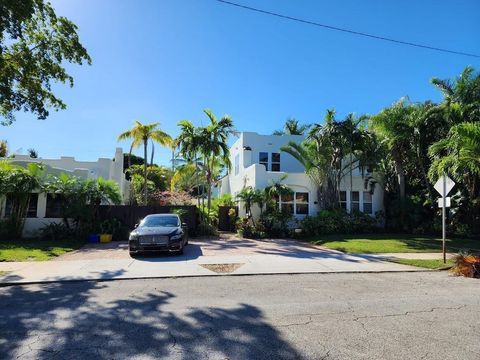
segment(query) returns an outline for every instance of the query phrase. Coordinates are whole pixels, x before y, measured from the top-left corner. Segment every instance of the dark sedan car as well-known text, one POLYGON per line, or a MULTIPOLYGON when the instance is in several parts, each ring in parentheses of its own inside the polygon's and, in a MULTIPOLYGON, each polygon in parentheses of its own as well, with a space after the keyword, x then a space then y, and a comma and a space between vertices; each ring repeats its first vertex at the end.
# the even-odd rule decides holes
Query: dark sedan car
POLYGON ((184 246, 188 244, 186 229, 182 224, 179 216, 175 214, 156 214, 146 216, 130 234, 129 239, 129 250, 131 255, 141 252, 158 251, 174 252, 179 254, 183 253, 184 246))

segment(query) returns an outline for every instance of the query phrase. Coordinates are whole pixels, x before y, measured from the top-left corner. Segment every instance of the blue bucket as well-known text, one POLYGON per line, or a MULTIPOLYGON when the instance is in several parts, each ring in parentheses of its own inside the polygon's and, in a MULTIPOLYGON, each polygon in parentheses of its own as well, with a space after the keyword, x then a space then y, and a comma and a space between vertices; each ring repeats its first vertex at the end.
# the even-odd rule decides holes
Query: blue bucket
POLYGON ((88 242, 91 243, 98 243, 100 242, 100 238, 99 234, 89 234, 88 238, 88 242))

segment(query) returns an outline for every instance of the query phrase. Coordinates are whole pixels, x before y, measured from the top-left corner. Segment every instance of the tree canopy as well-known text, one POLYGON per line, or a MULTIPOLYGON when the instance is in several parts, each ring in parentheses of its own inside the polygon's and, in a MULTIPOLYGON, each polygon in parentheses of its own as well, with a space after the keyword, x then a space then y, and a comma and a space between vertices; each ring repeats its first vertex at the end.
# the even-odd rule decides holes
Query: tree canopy
POLYGON ((80 42, 76 25, 63 16, 57 16, 51 4, 43 0, 0 0, 0 124, 9 126, 15 119, 14 113, 22 110, 33 113, 39 119, 46 119, 49 114, 49 107, 57 110, 66 108, 66 104, 52 91, 52 84, 57 83, 67 83, 71 88, 74 83, 73 77, 68 74, 64 66, 66 62, 76 64, 91 63, 91 59, 86 50, 80 42))

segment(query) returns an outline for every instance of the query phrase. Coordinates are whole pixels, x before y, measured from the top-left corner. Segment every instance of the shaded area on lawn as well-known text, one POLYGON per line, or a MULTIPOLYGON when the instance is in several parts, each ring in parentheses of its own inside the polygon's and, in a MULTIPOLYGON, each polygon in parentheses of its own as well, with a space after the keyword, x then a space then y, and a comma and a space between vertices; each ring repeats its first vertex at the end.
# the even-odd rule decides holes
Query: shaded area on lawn
MULTIPOLYGON (((427 252, 440 252, 442 249, 442 240, 438 238, 425 236, 419 236, 404 234, 360 234, 356 235, 328 235, 309 239, 309 242, 318 245, 348 253, 363 253, 367 254, 382 253, 404 253, 427 252)), ((447 239, 446 243, 447 251, 457 252, 463 250, 480 250, 480 240, 466 239, 447 239)))
POLYGON ((266 319, 263 313, 258 307, 245 303, 240 303, 224 308, 204 306, 188 308, 179 315, 171 304, 177 295, 153 287, 145 296, 132 293, 122 299, 112 298, 111 286, 117 286, 113 283, 92 282, 56 283, 39 286, 16 286, 0 289, 0 337, 6 341, 0 341, 0 354, 6 358, 22 356, 29 358, 66 358, 125 359, 134 357, 196 359, 208 357, 235 359, 269 358, 274 359, 302 359, 300 355, 266 319))
POLYGON ((77 240, 50 240, 28 239, 6 241, 4 240, 0 241, 0 261, 44 261, 63 254, 67 252, 75 250, 83 246, 86 242, 77 240))

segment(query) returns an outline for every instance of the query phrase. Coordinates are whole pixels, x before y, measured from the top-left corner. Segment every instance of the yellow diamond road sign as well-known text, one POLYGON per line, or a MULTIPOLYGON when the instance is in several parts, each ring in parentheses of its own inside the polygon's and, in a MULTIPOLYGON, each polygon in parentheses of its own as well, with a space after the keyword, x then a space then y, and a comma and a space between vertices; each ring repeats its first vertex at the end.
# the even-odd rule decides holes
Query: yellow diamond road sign
POLYGON ((435 184, 434 187, 437 191, 442 197, 446 197, 450 191, 451 191, 455 184, 455 182, 447 176, 445 175, 441 176, 435 184), (445 194, 444 191, 444 182, 445 184, 445 194))

